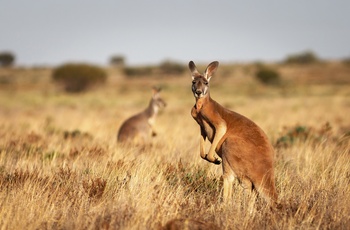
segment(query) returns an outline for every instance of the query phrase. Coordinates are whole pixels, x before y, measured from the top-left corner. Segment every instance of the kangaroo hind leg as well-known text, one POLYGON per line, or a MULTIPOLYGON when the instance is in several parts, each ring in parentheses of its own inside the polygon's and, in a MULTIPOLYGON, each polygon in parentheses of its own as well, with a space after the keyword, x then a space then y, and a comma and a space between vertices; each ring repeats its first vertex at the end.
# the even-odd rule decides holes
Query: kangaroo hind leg
POLYGON ((272 174, 268 172, 263 176, 262 176, 257 180, 254 182, 255 190, 272 206, 273 206, 278 203, 277 202, 278 197, 277 194, 274 181, 274 178, 272 174))

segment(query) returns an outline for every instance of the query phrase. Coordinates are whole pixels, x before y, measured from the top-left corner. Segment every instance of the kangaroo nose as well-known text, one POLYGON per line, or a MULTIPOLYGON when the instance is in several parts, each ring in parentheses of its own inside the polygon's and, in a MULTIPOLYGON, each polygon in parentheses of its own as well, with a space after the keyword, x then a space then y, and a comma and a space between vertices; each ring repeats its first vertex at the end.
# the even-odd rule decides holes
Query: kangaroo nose
POLYGON ((201 90, 200 90, 196 90, 195 92, 198 96, 203 93, 202 92, 201 90))

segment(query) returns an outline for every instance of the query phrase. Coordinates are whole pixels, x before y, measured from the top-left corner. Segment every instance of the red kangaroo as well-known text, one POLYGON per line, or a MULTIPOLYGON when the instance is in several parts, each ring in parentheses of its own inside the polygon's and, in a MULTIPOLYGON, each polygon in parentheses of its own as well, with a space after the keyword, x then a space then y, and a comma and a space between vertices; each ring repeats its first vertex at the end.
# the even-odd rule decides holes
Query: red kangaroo
POLYGON ((222 164, 223 172, 223 180, 224 184, 223 195, 224 201, 232 197, 232 183, 236 177, 245 189, 255 190, 260 194, 270 203, 276 203, 278 197, 276 192, 274 178, 274 150, 265 133, 252 121, 244 116, 225 108, 210 97, 209 88, 209 82, 214 72, 217 70, 219 63, 215 61, 209 64, 203 75, 199 73, 193 61, 189 61, 189 65, 192 75, 192 91, 195 98, 196 102, 191 111, 192 116, 200 126, 200 131, 201 135, 200 142, 200 156, 204 159, 215 164, 222 164), (206 153, 204 145, 207 138, 212 143, 208 153, 206 153))
POLYGON ((117 141, 123 143, 128 144, 145 145, 150 143, 152 136, 156 136, 156 132, 153 129, 153 125, 157 116, 159 109, 165 108, 166 104, 165 102, 160 96, 160 88, 153 87, 153 94, 148 107, 143 111, 131 117, 124 121, 120 128, 118 132, 117 141))

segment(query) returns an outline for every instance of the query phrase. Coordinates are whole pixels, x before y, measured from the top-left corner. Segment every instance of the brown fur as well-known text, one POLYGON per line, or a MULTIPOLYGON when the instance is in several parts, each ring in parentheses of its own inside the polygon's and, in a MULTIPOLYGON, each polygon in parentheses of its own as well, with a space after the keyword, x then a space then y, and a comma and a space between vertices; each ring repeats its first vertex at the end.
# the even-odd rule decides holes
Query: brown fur
POLYGON ((265 133, 252 121, 242 115, 225 108, 211 98, 209 92, 209 80, 218 67, 218 62, 213 62, 209 64, 204 74, 199 74, 194 63, 191 60, 189 67, 192 73, 192 90, 197 102, 192 109, 191 114, 199 125, 201 130, 200 153, 202 158, 212 163, 218 164, 222 163, 223 170, 224 188, 223 195, 225 200, 232 196, 232 183, 236 177, 241 183, 244 188, 257 191, 269 201, 277 202, 277 195, 275 187, 273 163, 274 163, 274 150, 265 133), (207 138, 212 144, 207 155, 205 152, 204 143, 207 138))
POLYGON ((124 121, 119 130, 118 134, 117 139, 119 143, 130 144, 130 143, 140 145, 150 144, 150 140, 152 136, 156 136, 156 132, 153 129, 153 125, 155 121, 159 109, 167 106, 163 99, 159 96, 160 89, 153 88, 153 94, 150 102, 148 107, 143 111, 131 117, 124 121))

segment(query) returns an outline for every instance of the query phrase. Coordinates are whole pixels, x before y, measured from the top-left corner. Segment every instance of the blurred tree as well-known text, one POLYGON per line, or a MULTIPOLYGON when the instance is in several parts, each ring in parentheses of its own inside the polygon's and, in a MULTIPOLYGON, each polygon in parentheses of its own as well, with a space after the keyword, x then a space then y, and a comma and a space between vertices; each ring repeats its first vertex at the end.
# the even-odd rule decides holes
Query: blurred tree
POLYGON ((289 64, 307 64, 319 62, 319 58, 312 52, 311 51, 308 51, 297 54, 289 55, 284 62, 284 63, 289 64))
POLYGON ((347 57, 343 59, 342 62, 347 65, 350 66, 350 57, 347 57))
POLYGON ((123 68, 124 74, 128 77, 133 77, 148 76, 152 75, 154 72, 154 67, 152 66, 128 66, 123 68))
POLYGON ((162 74, 175 75, 181 74, 185 72, 186 70, 186 66, 183 65, 183 64, 168 60, 164 61, 159 65, 160 70, 162 74))
POLYGON ((15 59, 15 55, 10 52, 1 52, 0 55, 0 66, 6 67, 14 65, 15 59))
POLYGON ((259 68, 255 75, 258 80, 262 83, 268 85, 276 85, 280 83, 280 77, 279 73, 275 70, 271 68, 263 67, 259 67, 259 68))
POLYGON ((121 55, 114 55, 116 56, 112 56, 110 59, 110 65, 117 67, 123 67, 125 64, 125 57, 121 55))
POLYGON ((67 92, 80 92, 85 90, 89 87, 93 85, 104 83, 106 81, 107 75, 104 69, 100 68, 100 67, 88 64, 78 64, 68 63, 54 69, 52 76, 53 80, 63 85, 67 92))

